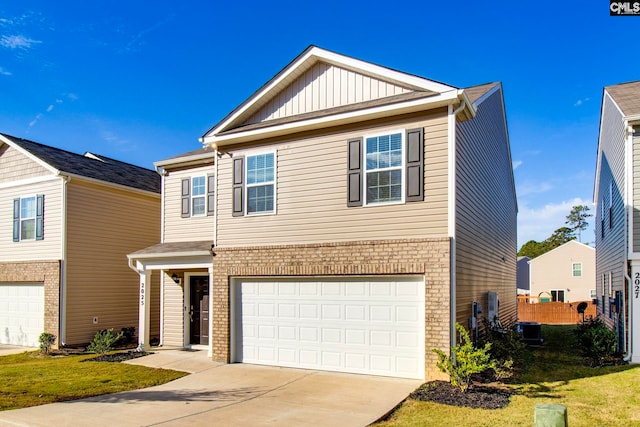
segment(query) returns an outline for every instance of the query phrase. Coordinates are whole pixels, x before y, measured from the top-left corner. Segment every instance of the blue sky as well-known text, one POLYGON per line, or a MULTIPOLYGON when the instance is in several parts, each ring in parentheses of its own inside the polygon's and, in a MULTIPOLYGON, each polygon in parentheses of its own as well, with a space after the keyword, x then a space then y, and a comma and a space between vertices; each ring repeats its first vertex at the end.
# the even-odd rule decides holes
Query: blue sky
MULTIPOLYGON (((558 2, 548 1, 393 2, 389 3, 329 1, 317 2, 103 1, 24 1, 0 2, 0 131, 79 153, 90 151, 148 167, 155 161, 200 147, 198 138, 311 44, 360 59, 460 87, 495 81, 503 82, 519 206, 519 246, 530 239, 543 240, 561 225, 573 204, 591 204, 602 91, 604 86, 640 79, 640 55, 628 46, 640 38, 640 17, 610 17, 607 0, 558 2)), ((583 234, 583 242, 594 241, 592 228, 583 234)))

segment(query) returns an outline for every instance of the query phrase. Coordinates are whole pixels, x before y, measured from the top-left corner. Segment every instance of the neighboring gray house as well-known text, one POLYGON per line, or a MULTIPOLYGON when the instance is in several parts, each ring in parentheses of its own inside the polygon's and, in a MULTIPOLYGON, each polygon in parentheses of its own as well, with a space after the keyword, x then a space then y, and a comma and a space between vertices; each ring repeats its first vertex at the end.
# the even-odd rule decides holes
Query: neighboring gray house
POLYGON ((529 262, 531 258, 524 256, 519 256, 517 259, 517 291, 518 295, 530 295, 530 285, 529 281, 530 269, 529 262))
POLYGON ((633 363, 640 363, 640 140, 640 80, 606 87, 604 89, 601 112, 594 193, 594 203, 596 207, 596 274, 598 313, 618 333, 620 348, 633 363))

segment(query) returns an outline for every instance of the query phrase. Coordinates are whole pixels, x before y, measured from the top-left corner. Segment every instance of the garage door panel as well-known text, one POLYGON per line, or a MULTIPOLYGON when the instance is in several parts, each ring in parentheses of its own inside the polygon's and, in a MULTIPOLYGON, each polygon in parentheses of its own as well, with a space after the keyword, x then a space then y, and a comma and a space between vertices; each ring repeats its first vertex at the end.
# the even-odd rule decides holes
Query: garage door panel
POLYGON ((39 346, 39 336, 44 330, 44 286, 40 283, 17 283, 15 284, 0 284, 0 343, 35 347, 39 346))
POLYGON ((349 281, 332 279, 305 281, 287 279, 277 280, 248 280, 235 282, 236 288, 234 306, 242 309, 234 312, 236 329, 234 333, 236 345, 234 360, 250 363, 416 378, 424 378, 424 281, 420 278, 399 278, 386 280, 363 280, 349 281), (246 310, 255 305, 258 309, 246 310))

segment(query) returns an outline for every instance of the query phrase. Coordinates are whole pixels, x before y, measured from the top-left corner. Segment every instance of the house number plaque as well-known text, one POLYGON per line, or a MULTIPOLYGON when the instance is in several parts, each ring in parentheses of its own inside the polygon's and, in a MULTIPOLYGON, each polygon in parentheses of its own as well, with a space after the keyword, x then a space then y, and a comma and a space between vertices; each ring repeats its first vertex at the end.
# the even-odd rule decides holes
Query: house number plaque
POLYGON ((143 306, 144 306, 145 302, 145 286, 144 282, 141 282, 140 285, 140 305, 143 306))

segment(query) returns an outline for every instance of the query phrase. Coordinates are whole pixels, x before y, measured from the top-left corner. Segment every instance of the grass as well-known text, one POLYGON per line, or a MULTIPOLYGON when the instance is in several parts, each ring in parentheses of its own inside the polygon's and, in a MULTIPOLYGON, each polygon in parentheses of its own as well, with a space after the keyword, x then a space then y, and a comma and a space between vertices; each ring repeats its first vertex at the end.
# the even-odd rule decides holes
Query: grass
POLYGON ((24 352, 24 353, 0 357, 0 410, 15 409, 55 402, 59 402, 148 387, 165 383, 186 375, 182 372, 144 367, 121 363, 99 362, 82 362, 96 355, 43 356, 36 352, 24 352))
POLYGON ((444 425, 467 426, 529 426, 533 424, 535 404, 561 404, 567 407, 568 425, 572 427, 593 426, 640 426, 640 366, 615 366, 596 368, 584 366, 576 351, 572 326, 543 326, 544 347, 534 350, 534 360, 529 370, 514 384, 508 385, 518 393, 513 396, 510 404, 503 409, 491 410, 462 408, 408 399, 385 421, 375 424, 375 427, 406 426, 440 426, 444 425))

